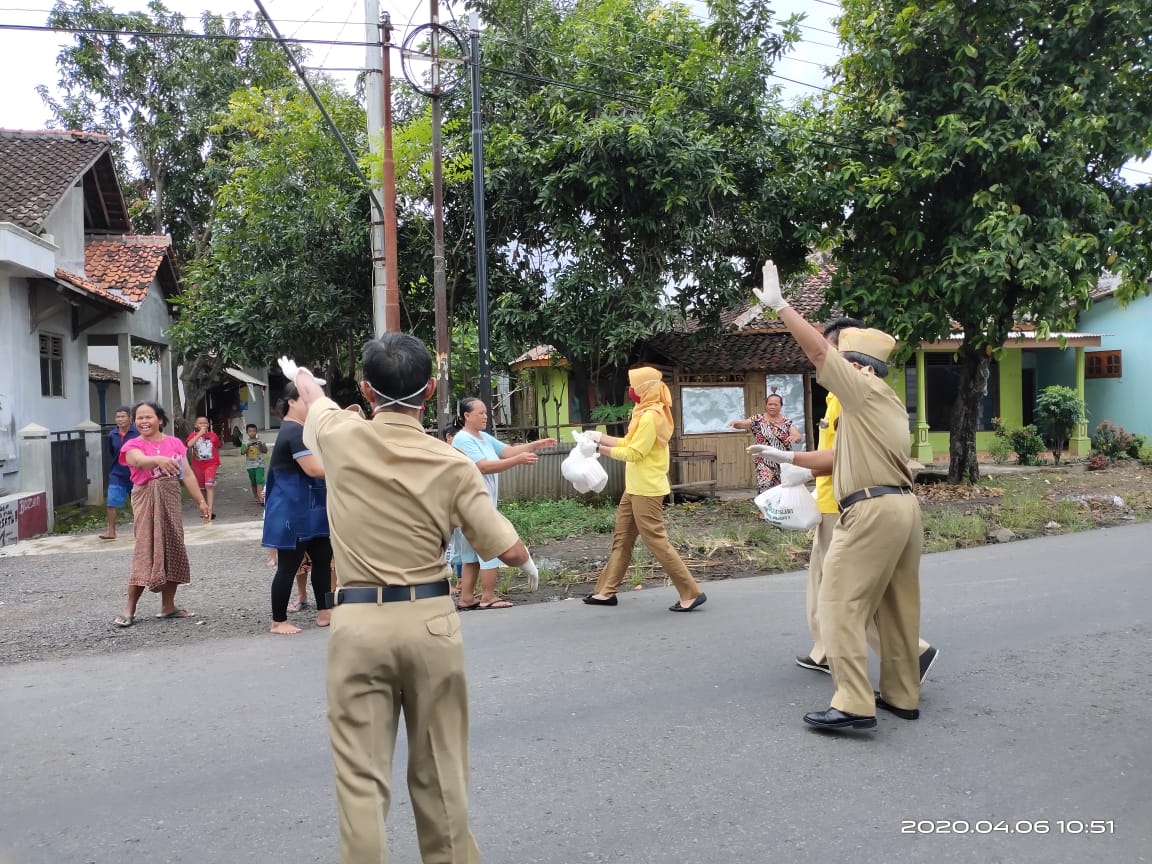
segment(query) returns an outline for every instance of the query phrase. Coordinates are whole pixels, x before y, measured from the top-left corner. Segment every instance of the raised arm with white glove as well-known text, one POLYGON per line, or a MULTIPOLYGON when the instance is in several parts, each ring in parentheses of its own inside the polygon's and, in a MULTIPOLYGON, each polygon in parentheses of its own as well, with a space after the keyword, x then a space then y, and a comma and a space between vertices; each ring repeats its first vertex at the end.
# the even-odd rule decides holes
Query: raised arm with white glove
POLYGON ((746 452, 754 456, 763 458, 770 462, 781 463, 793 463, 795 456, 794 452, 782 450, 767 445, 755 444, 746 448, 746 452))
POLYGON ((285 356, 278 359, 278 364, 284 377, 294 383, 299 372, 308 372, 313 378, 318 385, 322 386, 326 383, 325 379, 319 378, 312 374, 310 370, 305 367, 300 367, 292 360, 285 356))
POLYGON ((789 305, 783 298, 777 269, 773 261, 769 259, 763 267, 763 287, 759 289, 754 289, 753 293, 761 305, 770 308, 774 311, 778 312, 789 305))

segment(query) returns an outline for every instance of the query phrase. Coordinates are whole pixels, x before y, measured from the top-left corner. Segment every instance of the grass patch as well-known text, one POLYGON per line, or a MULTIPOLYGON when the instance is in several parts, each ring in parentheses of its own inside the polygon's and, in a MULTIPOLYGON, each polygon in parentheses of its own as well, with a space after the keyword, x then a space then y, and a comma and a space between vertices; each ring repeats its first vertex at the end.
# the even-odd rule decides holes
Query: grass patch
MULTIPOLYGON (((70 534, 87 533, 94 530, 107 528, 106 508, 102 506, 98 507, 75 505, 70 505, 56 509, 53 534, 70 534)), ((122 514, 118 521, 127 522, 131 520, 130 504, 122 514)))
POLYGON ((1057 522, 1066 531, 1076 531, 1085 530, 1094 524, 1089 511, 1078 502, 1064 499, 1051 499, 1025 494, 1007 494, 998 510, 998 520, 1000 525, 1020 535, 1029 535, 1042 533, 1049 522, 1057 522))
POLYGON ((518 501, 501 503, 500 510, 512 522, 521 538, 529 547, 554 540, 591 534, 603 534, 612 532, 616 514, 614 501, 610 506, 608 502, 589 504, 577 499, 559 499, 558 500, 518 501))
POLYGON ((930 553, 984 544, 989 530, 985 519, 980 514, 965 514, 947 510, 939 512, 924 512, 924 551, 930 553))

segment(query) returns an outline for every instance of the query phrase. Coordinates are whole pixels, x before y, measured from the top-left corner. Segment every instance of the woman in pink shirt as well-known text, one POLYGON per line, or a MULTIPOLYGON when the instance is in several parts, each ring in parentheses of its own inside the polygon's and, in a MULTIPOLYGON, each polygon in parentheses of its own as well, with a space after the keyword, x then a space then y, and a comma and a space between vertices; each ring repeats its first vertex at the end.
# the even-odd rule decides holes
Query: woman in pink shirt
POLYGON ((190 582, 190 569, 184 542, 181 506, 181 482, 196 503, 205 522, 210 520, 211 512, 192 472, 186 469, 187 448, 179 438, 162 434, 168 418, 163 408, 154 402, 140 402, 134 408, 134 421, 140 436, 124 443, 119 456, 120 463, 129 467, 133 485, 132 502, 135 543, 126 609, 114 622, 119 627, 132 627, 138 602, 145 589, 161 594, 162 606, 159 618, 186 618, 194 614, 175 606, 176 587, 190 582))

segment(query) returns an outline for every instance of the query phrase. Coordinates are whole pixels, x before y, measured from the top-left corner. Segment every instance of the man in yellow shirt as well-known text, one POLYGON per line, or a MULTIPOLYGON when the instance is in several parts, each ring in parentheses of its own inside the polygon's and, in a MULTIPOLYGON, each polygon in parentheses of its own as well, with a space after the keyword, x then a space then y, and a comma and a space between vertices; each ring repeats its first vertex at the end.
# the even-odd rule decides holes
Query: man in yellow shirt
POLYGON ((708 600, 668 539, 663 519, 663 498, 671 492, 668 477, 670 462, 669 443, 674 427, 671 409, 671 395, 658 369, 641 366, 629 371, 629 398, 636 404, 626 436, 618 438, 591 431, 586 437, 596 445, 594 451, 625 462, 625 491, 619 503, 610 558, 597 583, 595 593, 583 599, 589 605, 615 606, 618 602, 616 593, 629 567, 635 542, 640 537, 671 579, 679 594, 679 601, 668 608, 674 612, 689 612, 697 609, 708 600))

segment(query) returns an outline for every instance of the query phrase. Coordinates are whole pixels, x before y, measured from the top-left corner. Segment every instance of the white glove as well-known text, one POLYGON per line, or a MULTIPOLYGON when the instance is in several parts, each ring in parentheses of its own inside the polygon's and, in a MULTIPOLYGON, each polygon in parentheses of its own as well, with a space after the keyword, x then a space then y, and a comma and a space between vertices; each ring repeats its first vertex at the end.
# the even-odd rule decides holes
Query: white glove
POLYGON ((765 264, 763 270, 763 287, 759 289, 754 289, 753 293, 761 305, 778 312, 788 305, 782 295, 777 268, 770 258, 765 264))
POLYGON ((528 578, 528 586, 530 591, 537 591, 539 584, 539 572, 537 567, 530 554, 528 560, 519 567, 528 578))
POLYGON ((598 444, 586 436, 577 444, 577 448, 582 456, 590 458, 596 456, 598 451, 598 444))
MULTIPOLYGON (((285 378, 294 383, 297 376, 302 371, 307 372, 312 375, 311 371, 305 368, 297 366, 294 361, 285 356, 278 358, 278 363, 285 378)), ((322 386, 326 383, 325 379, 318 378, 313 375, 314 380, 318 385, 322 386)))
POLYGON ((601 441, 602 437, 602 433, 597 430, 589 430, 583 433, 586 440, 589 440, 598 445, 601 441))
POLYGON ((793 463, 795 454, 791 451, 787 451, 774 448, 767 445, 755 444, 746 448, 746 452, 754 456, 761 457, 770 462, 781 463, 793 463))

